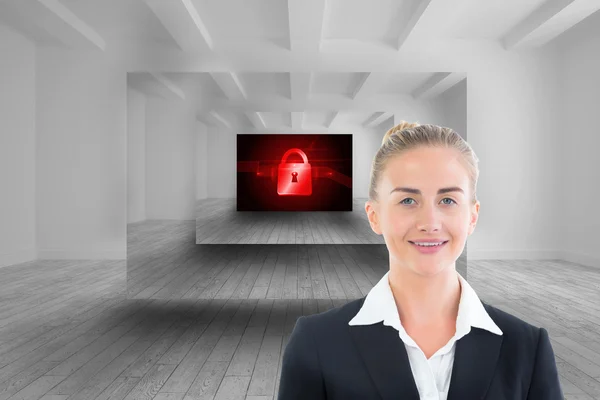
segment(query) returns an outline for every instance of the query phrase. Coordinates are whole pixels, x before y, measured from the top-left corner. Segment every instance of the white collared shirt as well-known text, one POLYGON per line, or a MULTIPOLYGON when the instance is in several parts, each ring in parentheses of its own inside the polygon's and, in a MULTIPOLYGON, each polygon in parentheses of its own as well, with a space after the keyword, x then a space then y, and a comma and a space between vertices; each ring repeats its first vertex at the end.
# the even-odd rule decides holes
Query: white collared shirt
POLYGON ((401 323, 397 308, 389 282, 389 270, 383 277, 371 290, 368 294, 361 309, 349 323, 349 325, 370 325, 383 321, 384 325, 390 326, 399 331, 399 336, 404 343, 421 400, 446 400, 450 385, 456 341, 469 333, 472 327, 484 329, 496 334, 503 335, 501 331, 488 314, 476 293, 466 280, 457 272, 462 289, 457 317, 455 335, 429 359, 415 342, 407 333, 401 323))

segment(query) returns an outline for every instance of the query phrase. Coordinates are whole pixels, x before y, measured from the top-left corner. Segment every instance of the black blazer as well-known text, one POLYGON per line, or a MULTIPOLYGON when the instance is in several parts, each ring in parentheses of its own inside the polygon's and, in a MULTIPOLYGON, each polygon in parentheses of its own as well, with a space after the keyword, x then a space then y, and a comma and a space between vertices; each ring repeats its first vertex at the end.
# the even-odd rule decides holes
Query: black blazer
MULTIPOLYGON (((323 313, 299 317, 283 354, 281 375, 277 400, 311 400, 330 399, 343 400, 362 399, 403 400, 419 400, 419 394, 413 377, 406 350, 397 330, 382 323, 366 326, 351 326, 347 323, 357 314, 364 301, 364 297, 323 313)), ((489 315, 503 332, 502 336, 472 326, 470 333, 456 341, 456 346, 448 400, 564 400, 554 354, 546 329, 533 326, 501 310, 482 302, 489 315)))

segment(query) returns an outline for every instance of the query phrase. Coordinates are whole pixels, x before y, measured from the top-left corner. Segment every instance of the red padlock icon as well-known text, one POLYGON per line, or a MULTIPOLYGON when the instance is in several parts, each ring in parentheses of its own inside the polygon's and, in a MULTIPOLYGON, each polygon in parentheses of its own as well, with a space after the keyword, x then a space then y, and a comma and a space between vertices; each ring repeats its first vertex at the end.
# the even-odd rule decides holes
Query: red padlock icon
POLYGON ((305 153, 301 149, 293 148, 285 152, 279 165, 278 172, 278 184, 277 191, 279 195, 283 195, 308 196, 312 194, 312 175, 311 166, 305 153), (287 159, 291 153, 298 153, 303 159, 303 163, 286 163, 287 159))

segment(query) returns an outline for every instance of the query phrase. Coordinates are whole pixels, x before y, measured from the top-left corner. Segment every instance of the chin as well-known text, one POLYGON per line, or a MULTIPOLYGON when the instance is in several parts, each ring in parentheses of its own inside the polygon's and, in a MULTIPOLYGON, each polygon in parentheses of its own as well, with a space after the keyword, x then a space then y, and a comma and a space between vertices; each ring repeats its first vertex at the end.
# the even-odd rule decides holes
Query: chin
POLYGON ((426 266, 421 265, 414 268, 413 269, 417 274, 425 276, 432 276, 437 274, 445 270, 449 266, 431 265, 424 265, 426 266))

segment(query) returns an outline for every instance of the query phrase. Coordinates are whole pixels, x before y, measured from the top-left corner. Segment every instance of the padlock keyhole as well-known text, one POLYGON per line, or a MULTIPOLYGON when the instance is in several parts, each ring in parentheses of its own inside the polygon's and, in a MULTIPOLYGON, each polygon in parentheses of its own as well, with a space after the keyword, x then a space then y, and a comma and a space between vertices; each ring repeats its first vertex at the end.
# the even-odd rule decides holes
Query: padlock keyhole
POLYGON ((297 177, 298 173, 294 171, 295 172, 290 173, 292 174, 292 181, 290 182, 298 182, 297 177))

